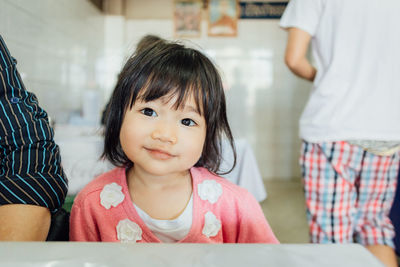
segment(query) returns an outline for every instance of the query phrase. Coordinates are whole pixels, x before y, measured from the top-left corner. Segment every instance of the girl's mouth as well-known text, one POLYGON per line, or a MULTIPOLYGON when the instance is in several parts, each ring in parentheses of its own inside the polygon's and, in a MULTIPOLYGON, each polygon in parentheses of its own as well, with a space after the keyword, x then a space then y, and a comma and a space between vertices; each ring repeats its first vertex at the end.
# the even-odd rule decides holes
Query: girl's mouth
POLYGON ((163 150, 158 149, 154 149, 146 148, 146 149, 153 158, 161 160, 166 160, 170 159, 174 157, 175 156, 163 150))

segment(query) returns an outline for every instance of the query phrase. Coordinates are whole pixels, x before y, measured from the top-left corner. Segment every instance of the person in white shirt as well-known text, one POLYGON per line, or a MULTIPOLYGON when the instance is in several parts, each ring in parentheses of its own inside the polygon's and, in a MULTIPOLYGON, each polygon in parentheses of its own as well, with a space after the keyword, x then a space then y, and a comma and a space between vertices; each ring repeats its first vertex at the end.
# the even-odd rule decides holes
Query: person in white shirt
POLYGON ((347 243, 355 241, 364 245, 387 266, 397 266, 395 254, 393 248, 394 229, 388 216, 394 196, 400 159, 399 153, 400 145, 400 51, 400 34, 398 34, 400 2, 392 0, 291 0, 288 5, 280 21, 280 26, 288 31, 288 40, 285 55, 285 61, 291 71, 298 76, 313 82, 312 92, 300 120, 300 136, 303 141, 300 161, 303 175, 311 241, 317 243, 347 243), (307 52, 310 45, 314 62, 308 59, 307 52))

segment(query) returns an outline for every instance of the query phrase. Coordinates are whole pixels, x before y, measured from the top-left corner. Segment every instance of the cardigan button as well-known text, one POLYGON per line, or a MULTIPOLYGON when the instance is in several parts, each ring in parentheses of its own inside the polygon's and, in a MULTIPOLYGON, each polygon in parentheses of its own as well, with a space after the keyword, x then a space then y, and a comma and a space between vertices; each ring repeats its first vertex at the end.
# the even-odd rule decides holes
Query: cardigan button
POLYGON ((17 97, 13 97, 9 100, 14 104, 15 104, 19 103, 20 99, 17 97))

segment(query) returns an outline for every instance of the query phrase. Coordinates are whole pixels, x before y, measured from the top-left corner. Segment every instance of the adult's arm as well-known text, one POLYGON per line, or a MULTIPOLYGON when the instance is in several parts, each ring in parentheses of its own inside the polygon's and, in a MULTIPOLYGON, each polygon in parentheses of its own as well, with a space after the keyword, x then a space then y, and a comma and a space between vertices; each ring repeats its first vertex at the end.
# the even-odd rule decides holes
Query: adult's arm
POLYGON ((288 38, 285 55, 285 63, 294 74, 306 80, 313 81, 315 77, 317 70, 309 61, 306 57, 311 38, 311 35, 307 32, 298 28, 292 27, 288 29, 288 38))
POLYGON ((59 150, 53 139, 53 131, 48 122, 47 114, 39 105, 35 95, 26 90, 16 67, 16 60, 12 58, 4 41, 0 35, 0 219, 0 240, 45 240, 50 223, 50 211, 55 211, 63 204, 67 190, 67 180, 61 166, 59 150))

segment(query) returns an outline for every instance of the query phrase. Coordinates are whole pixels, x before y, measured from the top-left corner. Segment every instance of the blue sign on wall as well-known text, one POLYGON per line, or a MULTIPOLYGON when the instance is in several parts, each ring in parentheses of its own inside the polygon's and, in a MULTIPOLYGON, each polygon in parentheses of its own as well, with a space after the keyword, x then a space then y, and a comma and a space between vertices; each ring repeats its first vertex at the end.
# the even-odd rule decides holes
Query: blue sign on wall
POLYGON ((287 1, 285 2, 239 2, 240 10, 240 19, 280 19, 288 3, 287 1))

